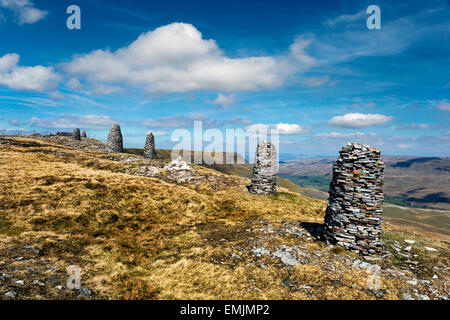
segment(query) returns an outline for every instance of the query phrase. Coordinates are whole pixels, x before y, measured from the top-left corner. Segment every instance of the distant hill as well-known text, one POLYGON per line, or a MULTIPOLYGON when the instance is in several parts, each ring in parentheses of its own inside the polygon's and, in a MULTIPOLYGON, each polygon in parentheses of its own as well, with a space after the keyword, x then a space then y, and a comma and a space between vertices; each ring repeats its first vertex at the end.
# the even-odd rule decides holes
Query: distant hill
MULTIPOLYGON (((450 210, 450 157, 416 157, 394 156, 383 156, 386 165, 385 178, 385 183, 386 201, 392 203, 400 205, 417 207, 450 210)), ((316 188, 327 193, 329 184, 331 180, 332 165, 336 159, 332 157, 325 158, 305 159, 299 159, 286 161, 280 165, 280 176, 286 178, 303 187, 308 188, 316 188)))

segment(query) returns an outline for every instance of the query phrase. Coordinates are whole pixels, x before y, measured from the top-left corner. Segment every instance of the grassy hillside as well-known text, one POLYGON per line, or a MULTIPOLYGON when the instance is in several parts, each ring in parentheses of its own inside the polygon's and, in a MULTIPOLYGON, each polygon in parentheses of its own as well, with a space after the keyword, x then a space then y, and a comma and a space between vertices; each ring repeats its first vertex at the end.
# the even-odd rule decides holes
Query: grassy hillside
POLYGON ((405 233, 401 228, 386 232, 388 256, 382 262, 381 287, 376 290, 368 288, 366 271, 357 255, 326 244, 316 238, 324 214, 325 202, 303 196, 280 186, 276 195, 260 196, 249 194, 245 187, 250 182, 246 178, 224 174, 212 169, 193 165, 198 183, 174 183, 164 179, 136 175, 140 168, 155 165, 162 166, 169 161, 159 149, 161 159, 149 161, 132 154, 106 154, 28 138, 3 138, 0 142, 0 272, 6 278, 0 282, 0 294, 10 291, 17 292, 17 298, 42 299, 112 298, 117 299, 400 299, 405 294, 424 294, 436 300, 446 294, 450 249, 447 243, 405 233), (65 287, 67 277, 66 268, 70 265, 79 265, 82 271, 82 285, 93 293, 84 296, 65 287), (393 249, 404 246, 403 240, 412 237, 418 242, 402 257, 393 249), (414 278, 430 281, 413 285, 407 282, 414 278), (434 247, 437 251, 425 251, 425 246, 434 247), (18 284, 17 279, 23 280, 25 284, 18 284))

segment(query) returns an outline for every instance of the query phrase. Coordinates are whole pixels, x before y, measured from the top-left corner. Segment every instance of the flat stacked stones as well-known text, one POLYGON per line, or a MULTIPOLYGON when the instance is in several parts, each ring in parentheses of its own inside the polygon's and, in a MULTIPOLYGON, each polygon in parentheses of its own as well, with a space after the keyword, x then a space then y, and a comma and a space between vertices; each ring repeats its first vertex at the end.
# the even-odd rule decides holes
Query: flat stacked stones
POLYGON ((76 140, 80 141, 81 139, 80 130, 79 128, 75 128, 72 134, 72 138, 75 140, 76 140))
POLYGON ((383 244, 382 239, 382 204, 384 200, 383 183, 384 164, 380 157, 380 150, 356 143, 349 143, 340 151, 340 155, 333 167, 333 179, 330 185, 329 202, 326 211, 323 235, 326 240, 351 250, 355 250, 365 255, 381 254, 383 244))
POLYGON ((123 151, 123 139, 121 131, 119 124, 114 124, 110 130, 107 140, 106 151, 112 153, 122 153, 123 151))
POLYGON ((85 130, 83 130, 81 134, 81 138, 87 138, 87 135, 85 130))
POLYGON ((258 144, 255 157, 255 162, 253 167, 252 180, 251 184, 247 187, 249 192, 255 194, 274 194, 276 191, 276 174, 278 171, 278 163, 277 154, 276 150, 275 145, 270 142, 263 141, 258 144))
POLYGON ((63 136, 72 137, 73 135, 73 131, 72 133, 70 132, 56 132, 56 136, 63 136))
POLYGON ((154 136, 152 132, 151 131, 148 135, 147 133, 146 141, 144 149, 144 157, 148 159, 155 159, 156 157, 155 145, 155 141, 154 136))

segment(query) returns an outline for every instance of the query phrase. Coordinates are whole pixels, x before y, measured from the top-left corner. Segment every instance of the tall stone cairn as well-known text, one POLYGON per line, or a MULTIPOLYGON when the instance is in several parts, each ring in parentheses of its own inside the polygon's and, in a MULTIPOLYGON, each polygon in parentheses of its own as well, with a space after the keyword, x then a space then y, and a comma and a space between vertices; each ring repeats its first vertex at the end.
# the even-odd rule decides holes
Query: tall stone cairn
POLYGON ((383 185, 384 162, 380 159, 380 150, 356 143, 349 143, 340 151, 340 155, 333 167, 333 178, 330 185, 329 202, 326 211, 323 235, 326 240, 339 245, 347 249, 358 251, 365 255, 373 255, 380 254, 383 246, 382 237, 382 217, 383 213, 382 204, 384 200, 383 185))
POLYGON ((123 151, 123 139, 121 131, 119 124, 114 124, 110 130, 107 140, 107 142, 106 151, 112 153, 122 153, 123 151))
POLYGON ((276 175, 278 171, 278 165, 277 152, 274 144, 270 142, 262 141, 264 142, 259 142, 257 148, 255 156, 255 162, 253 168, 251 185, 247 186, 249 192, 255 194, 274 194, 276 191, 276 175))
POLYGON ((87 135, 85 130, 83 130, 81 134, 81 138, 87 138, 87 135))
POLYGON ((72 138, 75 140, 81 141, 80 130, 79 128, 75 128, 72 134, 72 138))
POLYGON ((144 157, 148 159, 155 159, 156 157, 155 145, 155 141, 154 136, 152 132, 151 131, 148 135, 147 133, 146 141, 144 149, 144 157))

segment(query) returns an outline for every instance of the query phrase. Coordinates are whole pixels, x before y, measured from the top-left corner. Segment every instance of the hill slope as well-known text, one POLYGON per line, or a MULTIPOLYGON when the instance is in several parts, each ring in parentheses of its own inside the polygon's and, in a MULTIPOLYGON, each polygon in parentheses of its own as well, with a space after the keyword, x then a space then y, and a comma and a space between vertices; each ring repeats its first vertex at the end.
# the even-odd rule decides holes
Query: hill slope
POLYGON ((0 273, 0 294, 2 298, 61 299, 73 298, 88 299, 116 298, 123 299, 399 299, 407 297, 441 299, 448 296, 449 265, 450 249, 447 243, 410 235, 402 231, 401 226, 395 232, 385 227, 386 257, 383 261, 363 263, 358 255, 325 244, 316 237, 323 221, 325 202, 307 197, 280 187, 278 194, 271 196, 250 195, 246 190, 249 179, 224 174, 205 167, 195 166, 188 176, 163 169, 153 177, 144 176, 155 168, 163 168, 169 160, 145 160, 137 155, 104 153, 87 149, 80 150, 71 140, 70 145, 28 138, 7 137, 0 139, 0 273), (83 290, 68 290, 66 267, 77 264, 81 269, 83 290), (380 288, 372 288, 367 285, 371 263, 382 267, 380 288), (410 249, 403 239, 416 239, 410 249))

